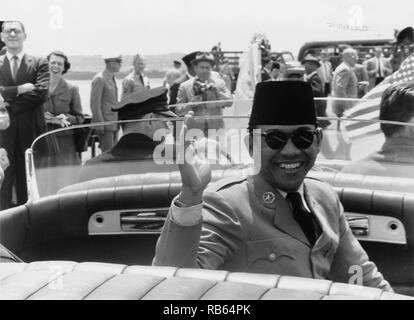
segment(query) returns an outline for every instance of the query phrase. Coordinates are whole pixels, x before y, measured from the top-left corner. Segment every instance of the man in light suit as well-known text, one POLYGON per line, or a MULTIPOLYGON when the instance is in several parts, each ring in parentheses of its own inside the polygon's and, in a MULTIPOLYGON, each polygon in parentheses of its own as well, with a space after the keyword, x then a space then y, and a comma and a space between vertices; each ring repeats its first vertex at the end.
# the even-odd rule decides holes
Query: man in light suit
MULTIPOLYGON (((249 148, 259 173, 246 177, 238 177, 221 180, 206 189, 211 177, 211 172, 208 163, 196 160, 179 165, 182 179, 182 188, 180 193, 173 201, 165 224, 157 244, 153 265, 227 270, 234 272, 248 272, 267 273, 325 279, 343 282, 350 282, 349 267, 360 267, 363 285, 392 291, 391 287, 371 261, 353 234, 345 218, 342 206, 335 191, 328 184, 312 179, 304 178, 313 165, 320 149, 322 138, 322 131, 317 125, 312 89, 309 83, 301 81, 260 82, 256 88, 249 124, 249 148)), ((192 143, 187 144, 186 154, 195 153, 192 143)), ((186 115, 186 125, 191 127, 191 115, 186 115)))
MULTIPOLYGON (((332 96, 338 98, 357 98, 358 88, 358 82, 357 78, 353 69, 357 61, 357 52, 352 48, 347 48, 343 51, 342 58, 342 63, 338 65, 334 72, 332 84, 333 88, 332 96)), ((342 117, 343 113, 348 109, 352 107, 354 103, 353 101, 339 100, 334 100, 332 104, 332 108, 334 112, 338 117, 342 117)))
MULTIPOLYGON (((215 63, 214 58, 210 53, 199 53, 192 62, 196 74, 194 78, 188 80, 180 85, 177 97, 177 103, 199 102, 204 101, 229 100, 233 98, 225 83, 221 78, 212 75, 212 69, 215 63)), ((222 103, 206 104, 192 105, 177 109, 177 113, 183 115, 191 110, 194 111, 194 116, 204 116, 208 115, 215 116, 221 116, 223 113, 223 108, 226 107, 231 106, 231 102, 229 103, 222 103)), ((224 127, 224 123, 222 119, 213 119, 209 120, 196 120, 195 127, 203 131, 207 134, 207 129, 219 129, 224 127)))
POLYGON ((391 74, 392 74, 392 68, 389 60, 382 56, 382 47, 375 47, 375 56, 365 61, 364 65, 367 71, 369 78, 369 86, 368 90, 372 89, 375 86, 384 80, 384 78, 391 74))
POLYGON ((44 116, 43 104, 47 97, 49 82, 49 71, 47 59, 39 59, 25 54, 23 47, 26 36, 24 25, 18 21, 5 21, 2 26, 1 39, 5 44, 7 50, 5 54, 0 56, 0 92, 7 106, 6 107, 10 117, 10 126, 5 130, 0 132, 0 146, 7 151, 11 166, 6 171, 1 193, 1 209, 12 207, 12 190, 14 184, 17 198, 17 205, 24 204, 27 200, 27 192, 26 175, 24 154, 26 149, 30 147, 35 138, 46 131, 44 116))
MULTIPOLYGON (((105 69, 94 76, 92 80, 90 101, 90 105, 92 113, 92 123, 97 123, 109 121, 117 121, 117 113, 112 111, 111 108, 118 103, 118 90, 115 78, 115 73, 119 72, 122 62, 122 57, 113 55, 111 56, 104 56, 105 65, 105 69)), ((93 127, 99 136, 100 147, 103 153, 115 145, 118 137, 118 124, 111 124, 103 126, 93 127)))

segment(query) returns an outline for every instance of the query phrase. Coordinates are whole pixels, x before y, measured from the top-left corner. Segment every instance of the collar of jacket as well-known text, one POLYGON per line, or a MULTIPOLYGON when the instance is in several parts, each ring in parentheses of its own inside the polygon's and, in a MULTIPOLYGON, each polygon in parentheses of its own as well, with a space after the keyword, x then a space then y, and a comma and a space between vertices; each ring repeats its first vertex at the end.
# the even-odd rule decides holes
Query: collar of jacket
POLYGON ((49 96, 56 96, 60 95, 60 94, 68 89, 68 85, 66 81, 62 78, 61 78, 58 83, 54 91, 53 92, 49 92, 49 96))
MULTIPOLYGON (((259 175, 258 175, 248 177, 248 183, 249 189, 253 192, 256 197, 258 202, 264 207, 268 209, 272 209, 274 214, 273 221, 274 226, 288 234, 303 243, 309 247, 311 246, 307 238, 294 218, 287 200, 283 197, 277 189, 273 187, 259 175), (266 202, 263 197, 263 195, 268 192, 273 193, 276 199, 272 202, 266 202)), ((324 247, 325 247, 327 241, 335 237, 335 233, 330 227, 324 212, 321 206, 312 195, 311 188, 313 187, 305 180, 303 183, 303 195, 308 207, 314 216, 321 232, 311 251, 316 251, 324 247)))

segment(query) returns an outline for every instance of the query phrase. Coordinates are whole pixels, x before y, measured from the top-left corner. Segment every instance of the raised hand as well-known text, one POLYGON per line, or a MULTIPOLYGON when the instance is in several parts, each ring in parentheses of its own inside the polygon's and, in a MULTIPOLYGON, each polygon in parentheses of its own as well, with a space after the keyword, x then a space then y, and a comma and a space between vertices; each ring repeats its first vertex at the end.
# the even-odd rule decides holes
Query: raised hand
POLYGON ((181 130, 177 146, 180 150, 184 150, 183 154, 179 154, 177 161, 178 161, 182 182, 182 189, 178 200, 188 205, 195 205, 201 203, 203 192, 207 186, 211 179, 211 169, 209 164, 203 153, 197 152, 196 144, 191 141, 185 141, 187 131, 193 127, 194 122, 193 115, 194 114, 191 110, 184 118, 184 124, 181 130))

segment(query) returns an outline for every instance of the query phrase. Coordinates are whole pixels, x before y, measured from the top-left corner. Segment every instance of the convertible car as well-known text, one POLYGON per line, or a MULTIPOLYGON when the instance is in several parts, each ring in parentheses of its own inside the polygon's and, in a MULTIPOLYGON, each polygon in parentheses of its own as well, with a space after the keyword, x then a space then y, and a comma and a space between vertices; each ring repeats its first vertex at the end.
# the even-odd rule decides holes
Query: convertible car
MULTIPOLYGON (((146 155, 130 143, 131 154, 118 146, 111 156, 102 156, 96 139, 76 157, 76 148, 58 143, 63 136, 83 134, 94 134, 91 124, 52 131, 38 138, 26 153, 27 181, 30 198, 26 204, 0 212, 0 243, 15 255, 8 258, 2 257, 0 265, 0 299, 410 299, 414 294, 414 180, 412 166, 402 163, 386 163, 380 174, 353 172, 353 167, 360 169, 366 156, 381 149, 385 139, 380 130, 350 141, 347 135, 347 123, 358 124, 358 131, 366 125, 379 127, 380 123, 353 119, 343 119, 337 124, 338 119, 329 118, 331 125, 324 130, 324 140, 321 152, 309 177, 326 181, 336 190, 345 210, 351 228, 367 252, 394 289, 394 294, 352 283, 335 283, 330 281, 271 274, 232 273, 225 270, 202 270, 151 266, 156 243, 173 197, 179 193, 182 181, 176 163, 180 151, 175 140, 182 125, 181 118, 160 118, 149 124, 144 120, 129 121, 141 128, 159 122, 166 128, 155 135, 160 143, 153 154, 146 155)), ((223 116, 198 116, 198 122, 223 120, 223 129, 212 133, 206 138, 194 134, 185 138, 197 142, 197 152, 209 161, 212 169, 212 182, 225 177, 253 174, 255 170, 245 144, 250 101, 234 101, 233 106, 225 109, 223 116)))

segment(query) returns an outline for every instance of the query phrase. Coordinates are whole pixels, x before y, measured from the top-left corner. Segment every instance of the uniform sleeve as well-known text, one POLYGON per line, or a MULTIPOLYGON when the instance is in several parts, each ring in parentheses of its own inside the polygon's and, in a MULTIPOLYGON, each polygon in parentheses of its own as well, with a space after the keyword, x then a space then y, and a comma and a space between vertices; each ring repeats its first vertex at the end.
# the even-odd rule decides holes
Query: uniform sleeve
POLYGON ((339 231, 340 237, 339 242, 339 246, 336 252, 330 273, 332 281, 336 281, 353 284, 357 284, 361 279, 357 278, 362 275, 362 284, 365 286, 374 287, 388 291, 393 291, 389 284, 378 270, 376 266, 369 258, 367 254, 353 234, 346 220, 343 210, 343 207, 337 199, 340 213, 339 226, 339 231))
POLYGON ((231 258, 240 247, 242 243, 242 235, 240 223, 234 215, 233 211, 219 194, 208 194, 204 197, 202 213, 203 218, 202 222, 192 226, 181 226, 171 219, 171 209, 168 217, 156 246, 156 252, 152 265, 210 269, 217 269, 227 260, 231 258))
POLYGON ((104 86, 104 81, 101 77, 97 77, 92 81, 91 92, 90 103, 91 111, 93 115, 97 122, 104 122, 104 120, 102 112, 102 97, 104 86))

